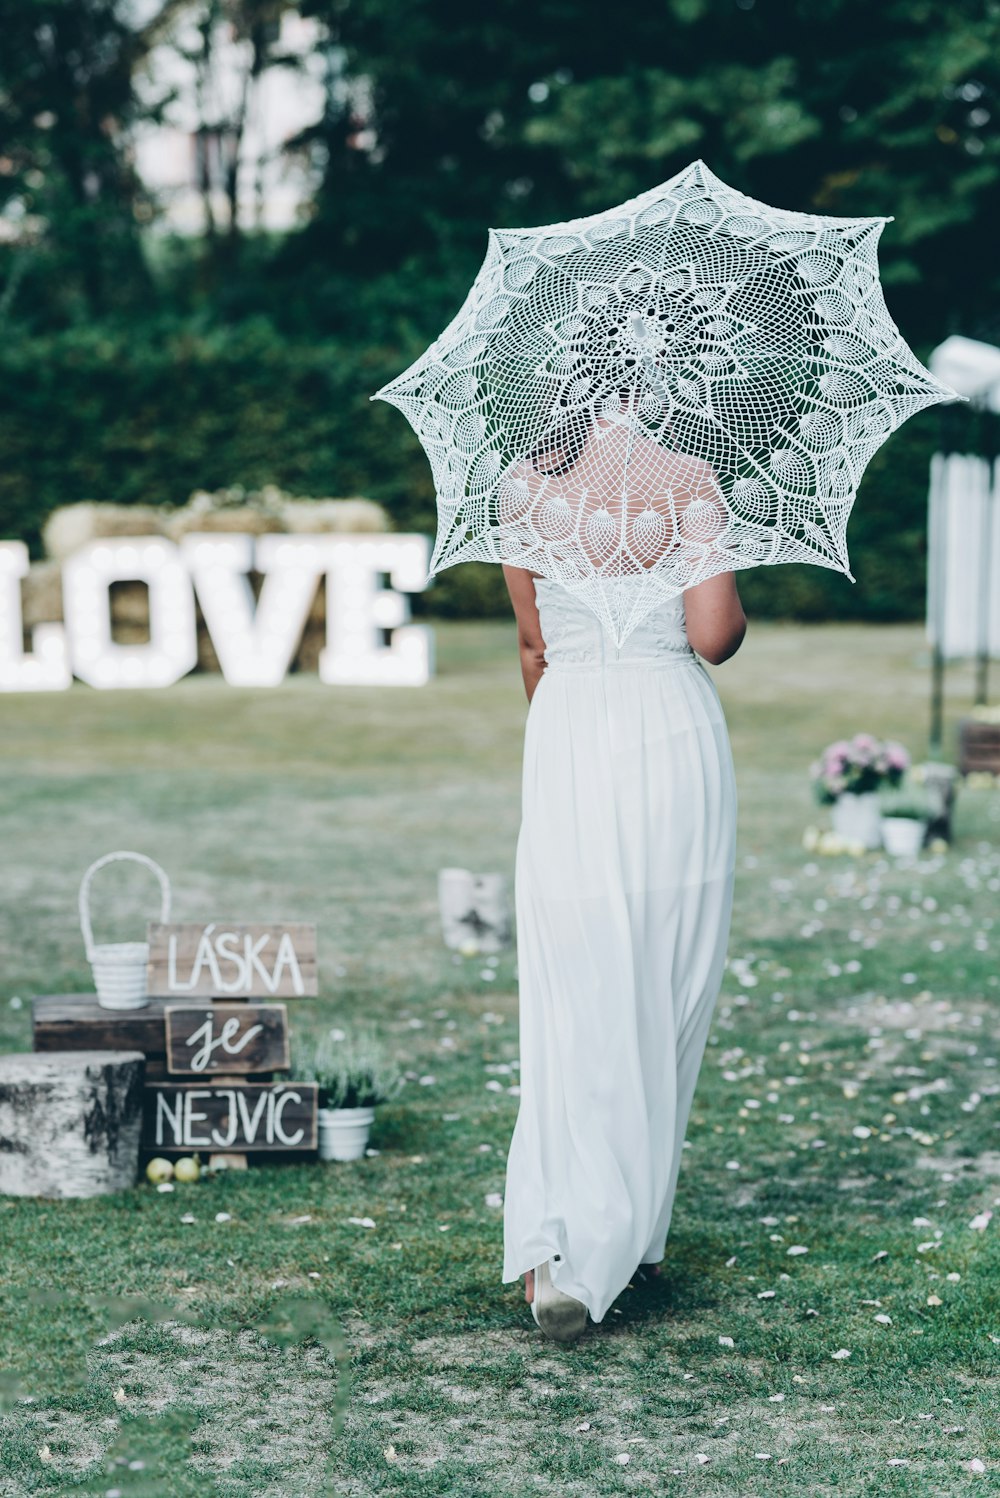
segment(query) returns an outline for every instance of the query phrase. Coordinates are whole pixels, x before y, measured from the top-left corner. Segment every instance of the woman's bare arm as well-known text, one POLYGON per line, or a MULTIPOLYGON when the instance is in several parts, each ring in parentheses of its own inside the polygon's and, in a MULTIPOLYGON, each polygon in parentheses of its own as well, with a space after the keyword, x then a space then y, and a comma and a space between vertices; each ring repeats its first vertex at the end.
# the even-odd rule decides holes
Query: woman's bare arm
POLYGON ((746 634, 747 622, 739 597, 734 573, 730 571, 718 574, 686 590, 684 594, 685 617, 688 640, 697 653, 712 664, 721 664, 737 652, 746 634))
MULTIPOLYGON (((737 652, 745 636, 747 623, 738 593, 734 571, 728 569, 684 591, 686 628, 689 642, 697 653, 712 664, 721 664, 737 652)), ((680 537, 714 548, 716 539, 725 532, 729 516, 716 475, 708 463, 692 460, 687 483, 688 492, 679 519, 680 537)))
POLYGON ((515 614, 522 673, 529 703, 545 668, 544 652, 545 643, 542 637, 533 580, 536 575, 525 569, 503 564, 503 572, 515 614))

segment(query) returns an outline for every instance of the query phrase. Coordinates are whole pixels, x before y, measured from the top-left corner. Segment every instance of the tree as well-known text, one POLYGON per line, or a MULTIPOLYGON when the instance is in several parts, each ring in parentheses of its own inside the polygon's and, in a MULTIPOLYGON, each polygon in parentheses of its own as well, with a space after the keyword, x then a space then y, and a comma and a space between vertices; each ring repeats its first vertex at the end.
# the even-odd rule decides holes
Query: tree
MULTIPOLYGON (((883 241, 885 277, 917 340, 936 337, 951 320, 968 320, 1000 287, 994 245, 981 228, 1000 207, 1000 143, 993 114, 1000 86, 1000 7, 995 0, 830 0, 820 8, 806 0, 672 0, 615 17, 604 0, 487 0, 471 9, 448 0, 306 0, 344 50, 346 78, 365 87, 361 145, 356 107, 345 92, 319 128, 329 152, 313 224, 291 254, 344 275, 371 278, 409 270, 415 301, 441 274, 454 278, 456 295, 484 252, 486 225, 545 222, 608 206, 663 180, 699 154, 730 184, 776 205, 837 214, 895 214, 883 241)), ((439 304, 432 295, 424 328, 430 332, 439 304)))
POLYGON ((127 130, 140 112, 133 89, 133 72, 155 42, 180 0, 164 0, 150 18, 137 27, 125 0, 0 0, 0 206, 9 224, 24 224, 23 235, 42 271, 35 302, 47 323, 103 317, 117 309, 133 308, 149 297, 152 289, 142 252, 135 208, 144 195, 127 152, 127 130))

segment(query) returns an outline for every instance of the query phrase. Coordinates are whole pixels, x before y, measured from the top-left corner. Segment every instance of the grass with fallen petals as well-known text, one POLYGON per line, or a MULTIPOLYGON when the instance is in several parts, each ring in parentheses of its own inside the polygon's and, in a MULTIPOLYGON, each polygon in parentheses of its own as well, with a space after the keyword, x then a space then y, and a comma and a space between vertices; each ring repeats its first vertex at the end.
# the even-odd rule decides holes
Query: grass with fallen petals
MULTIPOLYGON (((74 910, 79 879, 92 858, 121 845, 152 853, 172 875, 175 917, 303 918, 319 925, 322 999, 294 1005, 293 1034, 374 1019, 409 1076, 399 1100, 379 1111, 370 1157, 349 1165, 275 1164, 161 1193, 148 1186, 92 1201, 0 1200, 0 1498, 23 1494, 298 1495, 698 1495, 953 1494, 992 1490, 1000 1472, 1000 1142, 998 1138, 1000 793, 963 790, 953 849, 911 862, 805 854, 803 826, 823 820, 810 799, 807 764, 828 740, 864 727, 925 750, 927 656, 918 627, 753 627, 741 654, 717 672, 739 767, 738 883, 730 962, 700 1081, 661 1280, 635 1283, 577 1345, 563 1349, 540 1338, 518 1286, 500 1284, 504 1158, 517 1107, 516 961, 453 958, 439 942, 435 874, 446 863, 513 872, 524 708, 511 626, 439 624, 439 673, 425 689, 333 689, 296 677, 274 692, 238 691, 204 676, 149 694, 72 692, 4 701, 0 1047, 30 1049, 30 994, 90 987, 74 910)), ((106 940, 134 936, 152 907, 152 892, 114 868, 93 889, 95 923, 106 940)), ((970 697, 967 673, 950 678, 949 732, 970 697)))

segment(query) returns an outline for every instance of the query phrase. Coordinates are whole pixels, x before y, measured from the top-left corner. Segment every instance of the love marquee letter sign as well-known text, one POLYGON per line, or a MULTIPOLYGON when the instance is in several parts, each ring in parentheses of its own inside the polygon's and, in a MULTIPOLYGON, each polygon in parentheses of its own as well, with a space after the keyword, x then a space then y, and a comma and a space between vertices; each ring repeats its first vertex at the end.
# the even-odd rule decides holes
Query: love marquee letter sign
POLYGON ((0 691, 57 690, 70 686, 73 675, 97 688, 164 687, 186 675, 197 665, 196 596, 226 681, 234 685, 268 687, 281 683, 294 657, 320 580, 326 578, 326 638, 317 670, 327 684, 423 685, 433 671, 433 639, 430 627, 411 623, 407 593, 422 591, 428 582, 429 538, 416 534, 251 535, 202 532, 186 535, 178 545, 161 536, 99 539, 84 545, 63 563, 62 574, 64 621, 36 625, 30 651, 24 651, 20 581, 29 571, 28 549, 19 541, 0 542, 0 691), (143 582, 149 593, 149 641, 126 645, 112 638, 110 594, 112 583, 143 582), (249 572, 260 572, 264 582, 255 602, 249 572))

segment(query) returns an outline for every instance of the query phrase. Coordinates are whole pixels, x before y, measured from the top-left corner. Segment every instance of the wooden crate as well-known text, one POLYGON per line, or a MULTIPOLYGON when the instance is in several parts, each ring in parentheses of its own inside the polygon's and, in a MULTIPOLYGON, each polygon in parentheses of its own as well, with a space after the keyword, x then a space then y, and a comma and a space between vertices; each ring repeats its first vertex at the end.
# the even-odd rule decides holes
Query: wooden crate
POLYGON ((982 772, 1000 774, 1000 724, 982 721, 972 718, 964 718, 959 723, 959 773, 982 772))
MULTIPOLYGON (((33 999, 33 1049, 37 1052, 114 1049, 140 1051, 146 1056, 145 1082, 167 1080, 165 1008, 169 1005, 176 1007, 178 1001, 167 998, 151 998, 145 1006, 132 1010, 110 1010, 99 1005, 96 994, 37 995, 33 999)), ((274 1072, 264 1071, 257 1075, 257 1081, 270 1081, 274 1072)))
POLYGON ((146 1057, 146 1081, 166 1076, 164 1007, 168 1000, 152 999, 140 1009, 115 1011, 102 1007, 93 992, 55 995, 37 995, 32 1000, 33 1049, 38 1052, 86 1050, 140 1050, 146 1057))

